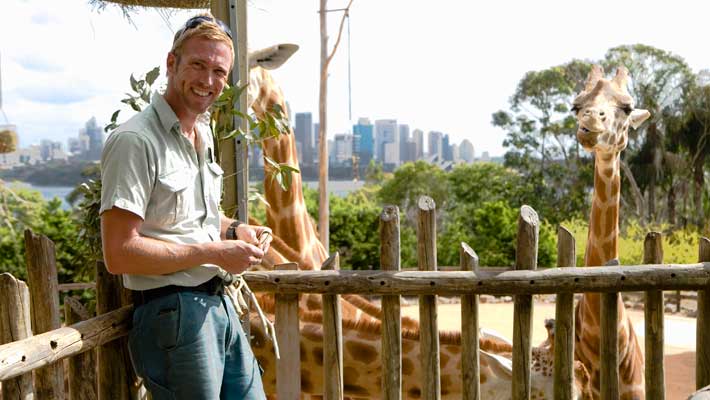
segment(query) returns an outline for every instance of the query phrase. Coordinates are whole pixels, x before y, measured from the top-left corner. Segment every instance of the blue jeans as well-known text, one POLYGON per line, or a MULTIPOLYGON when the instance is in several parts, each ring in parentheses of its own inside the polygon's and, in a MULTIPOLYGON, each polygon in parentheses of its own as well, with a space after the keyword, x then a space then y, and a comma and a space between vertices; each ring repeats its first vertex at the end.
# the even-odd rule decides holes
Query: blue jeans
POLYGON ((260 400, 265 399, 260 370, 230 299, 225 296, 190 291, 172 294, 158 298, 136 308, 133 317, 133 327, 129 335, 129 349, 133 365, 138 375, 142 377, 154 400, 181 399, 229 400, 234 399, 260 400))

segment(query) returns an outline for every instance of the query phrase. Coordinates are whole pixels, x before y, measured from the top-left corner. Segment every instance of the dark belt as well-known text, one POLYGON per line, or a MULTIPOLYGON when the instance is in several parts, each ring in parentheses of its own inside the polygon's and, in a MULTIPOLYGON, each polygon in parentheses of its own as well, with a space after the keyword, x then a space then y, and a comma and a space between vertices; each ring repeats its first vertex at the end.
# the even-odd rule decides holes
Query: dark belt
POLYGON ((224 287, 225 283, 223 279, 218 276, 216 276, 211 279, 197 286, 185 286, 171 285, 142 291, 134 290, 133 295, 134 304, 136 307, 147 303, 153 300, 172 294, 183 292, 202 292, 211 295, 220 295, 224 293, 224 287))

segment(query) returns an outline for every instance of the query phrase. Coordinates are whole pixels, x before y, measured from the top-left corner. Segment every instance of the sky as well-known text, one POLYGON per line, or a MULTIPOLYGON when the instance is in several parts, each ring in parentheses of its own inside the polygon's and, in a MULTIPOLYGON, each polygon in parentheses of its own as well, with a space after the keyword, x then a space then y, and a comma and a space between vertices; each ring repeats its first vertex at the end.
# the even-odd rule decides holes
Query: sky
MULTIPOLYGON (((348 60, 347 31, 330 67, 328 102, 329 137, 352 130, 359 117, 396 120, 412 129, 435 130, 449 134, 453 144, 469 138, 479 156, 484 150, 494 157, 504 154, 505 132, 491 125, 491 114, 509 106, 508 100, 527 71, 540 70, 576 59, 600 60, 608 49, 620 45, 644 43, 682 56, 694 71, 710 68, 710 52, 706 43, 710 36, 709 3, 684 1, 606 1, 584 2, 554 1, 354 0, 350 14, 352 121, 348 115, 348 60)), ((46 138, 65 143, 68 137, 75 137, 88 119, 95 115, 100 125, 106 124, 129 88, 129 75, 141 75, 156 66, 163 68, 173 34, 195 11, 179 11, 166 18, 154 9, 133 13, 131 25, 113 5, 99 12, 85 0, 1 0, 0 5, 0 62, 2 66, 2 107, 10 123, 17 126, 22 148, 46 138)), ((317 122, 320 54, 318 0, 250 0, 248 10, 248 43, 253 50, 279 43, 298 43, 300 50, 274 73, 293 112, 312 112, 317 122)), ((329 48, 334 44, 341 13, 333 12, 328 15, 329 48)), ((329 0, 329 8, 343 8, 346 0, 329 0)), ((132 112, 124 107, 119 121, 126 119, 132 112)), ((0 124, 6 123, 0 112, 0 124)))

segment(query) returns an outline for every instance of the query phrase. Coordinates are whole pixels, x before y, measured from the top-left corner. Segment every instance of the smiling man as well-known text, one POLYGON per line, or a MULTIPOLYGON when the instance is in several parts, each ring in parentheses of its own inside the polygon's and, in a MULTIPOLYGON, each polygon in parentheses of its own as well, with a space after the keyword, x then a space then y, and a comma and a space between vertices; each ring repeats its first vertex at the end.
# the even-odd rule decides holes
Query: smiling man
POLYGON ((207 14, 190 18, 175 35, 172 48, 167 57, 167 88, 164 94, 154 93, 150 106, 123 124, 109 136, 102 155, 101 227, 104 257, 109 272, 123 275, 124 285, 134 292, 135 310, 129 340, 129 347, 134 369, 144 380, 154 399, 265 399, 260 372, 231 301, 224 295, 224 286, 230 283, 233 274, 241 273, 251 265, 258 264, 269 246, 270 235, 259 245, 259 237, 269 232, 268 228, 244 224, 226 217, 219 210, 223 172, 217 163, 207 112, 222 91, 234 59, 232 37, 228 27, 207 14))

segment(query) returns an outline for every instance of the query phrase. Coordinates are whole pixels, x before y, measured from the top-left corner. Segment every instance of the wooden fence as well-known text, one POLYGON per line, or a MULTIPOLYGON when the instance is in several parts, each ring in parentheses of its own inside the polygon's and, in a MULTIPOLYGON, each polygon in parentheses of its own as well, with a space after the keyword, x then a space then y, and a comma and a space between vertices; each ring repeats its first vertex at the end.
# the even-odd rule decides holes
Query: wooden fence
MULTIPOLYGON (((529 399, 531 386, 532 294, 556 294, 555 378, 555 399, 572 399, 574 343, 573 293, 598 292, 603 294, 601 349, 602 353, 601 382, 603 399, 618 399, 616 312, 619 292, 645 291, 646 389, 648 399, 664 399, 663 340, 663 290, 698 290, 696 387, 710 386, 710 335, 704 334, 710 327, 710 240, 701 237, 698 264, 663 264, 660 233, 650 232, 645 239, 643 265, 575 268, 575 244, 571 234, 562 227, 558 233, 558 268, 537 271, 538 218, 534 210, 524 205, 519 216, 515 270, 493 275, 479 273, 477 254, 468 245, 461 243, 460 271, 437 271, 435 206, 432 200, 424 197, 419 203, 418 244, 419 271, 400 271, 399 212, 396 207, 385 207, 380 220, 381 255, 379 271, 339 271, 337 254, 328 259, 321 271, 298 272, 292 264, 285 270, 246 273, 245 277, 252 290, 276 293, 276 324, 281 356, 277 363, 277 393, 279 399, 294 399, 300 396, 300 370, 298 293, 323 293, 325 399, 343 398, 343 348, 339 298, 341 294, 381 295, 383 312, 382 365, 382 399, 398 399, 402 397, 400 298, 404 295, 419 295, 421 334, 422 399, 440 399, 439 361, 436 295, 461 296, 462 324, 462 372, 464 399, 480 399, 478 317, 478 295, 514 295, 513 376, 512 399, 529 399)), ((58 298, 53 250, 46 239, 27 232, 26 236, 28 252, 28 269, 37 269, 28 275, 29 293, 26 285, 6 274, 0 275, 0 344, 0 370, 4 400, 29 398, 33 392, 37 398, 65 399, 59 360, 69 358, 71 362, 86 363, 92 360, 78 361, 76 356, 98 349, 96 382, 69 377, 70 399, 127 399, 135 396, 136 381, 126 357, 124 340, 129 329, 132 310, 115 279, 104 271, 97 272, 98 316, 63 328, 58 327, 58 298), (92 385, 94 392, 87 388, 76 389, 83 384, 92 385), (45 317, 49 322, 34 322, 45 317)))

